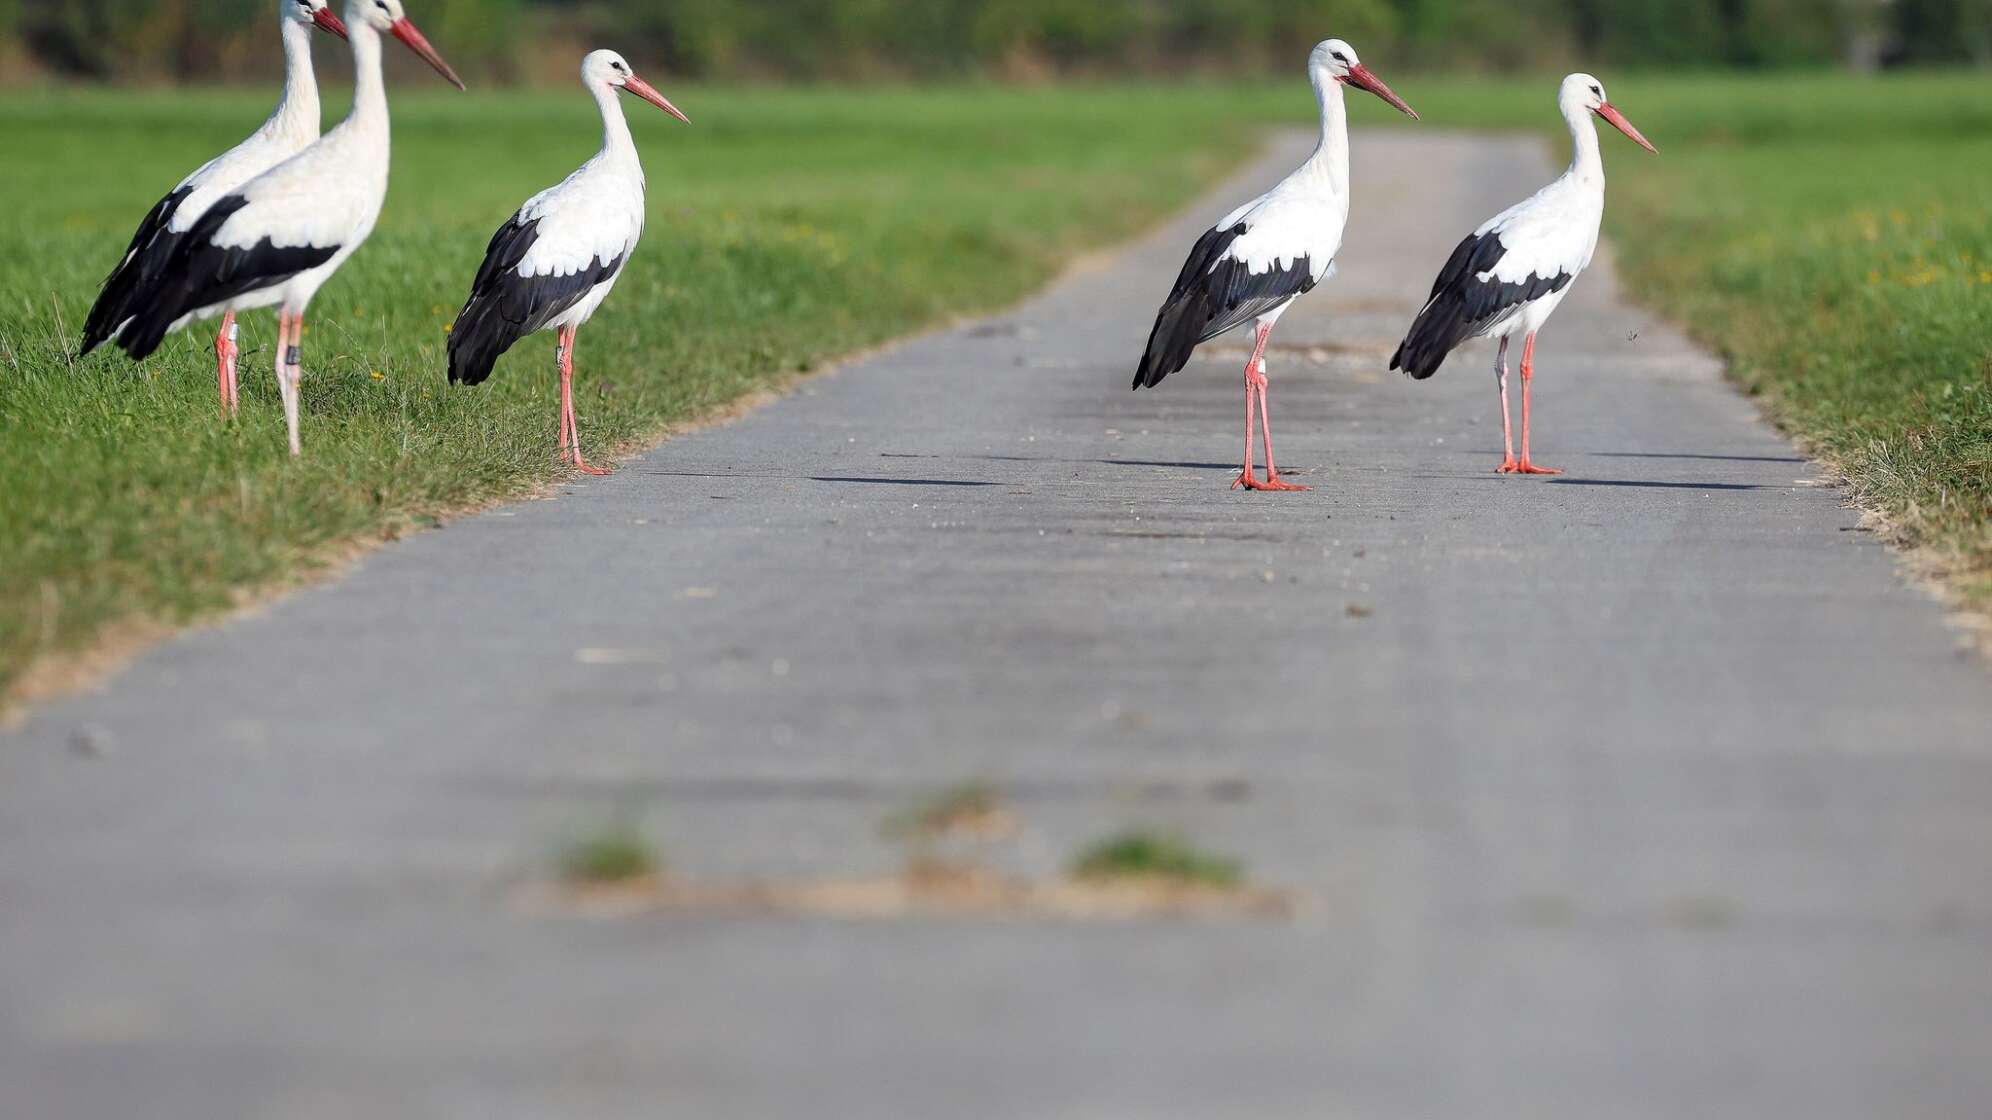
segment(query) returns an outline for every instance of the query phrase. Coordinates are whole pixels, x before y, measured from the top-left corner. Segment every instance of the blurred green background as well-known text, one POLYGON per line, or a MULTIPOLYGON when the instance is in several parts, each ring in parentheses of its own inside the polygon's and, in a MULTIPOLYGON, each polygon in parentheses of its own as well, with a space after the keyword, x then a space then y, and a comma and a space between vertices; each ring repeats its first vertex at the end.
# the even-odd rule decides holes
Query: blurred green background
MULTIPOLYGON (((524 82, 568 79, 574 57, 589 46, 610 45, 672 76, 730 80, 899 81, 981 76, 1008 80, 1178 74, 1237 75, 1272 65, 1291 66, 1298 53, 1327 34, 1350 39, 1371 62, 1398 70, 1562 70, 1582 61, 1590 69, 1775 67, 1841 65, 1863 70, 1903 65, 1992 64, 1992 0, 668 0, 408 0, 410 14, 470 77, 524 82)), ((19 84, 58 80, 243 81, 277 69, 264 18, 273 0, 0 0, 0 82, 19 84)))

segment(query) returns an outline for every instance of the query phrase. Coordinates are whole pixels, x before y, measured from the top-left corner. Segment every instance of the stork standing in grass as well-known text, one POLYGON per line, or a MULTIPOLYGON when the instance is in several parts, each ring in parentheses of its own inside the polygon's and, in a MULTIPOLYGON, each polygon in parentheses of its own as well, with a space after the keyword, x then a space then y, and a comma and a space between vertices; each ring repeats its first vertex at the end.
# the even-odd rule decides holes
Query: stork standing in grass
POLYGON ((1294 301, 1332 273, 1349 211, 1349 154, 1344 85, 1369 91, 1416 120, 1418 114, 1360 62, 1352 46, 1337 38, 1317 44, 1309 58, 1309 74, 1321 109, 1321 139, 1313 155, 1272 190, 1229 214, 1199 238, 1158 315, 1132 387, 1153 387, 1185 365, 1195 347, 1249 321, 1256 324, 1254 350, 1245 367, 1245 443, 1243 469, 1233 488, 1281 491, 1310 489, 1281 481, 1275 468, 1270 430, 1264 352, 1274 324, 1294 301), (1266 481, 1257 481, 1254 469, 1255 408, 1258 432, 1263 433, 1267 464, 1266 481))
POLYGON ((292 456, 300 454, 298 402, 304 312, 316 292, 370 235, 386 196, 390 152, 389 117, 382 67, 382 35, 393 35, 460 89, 462 83, 406 15, 399 0, 347 0, 345 18, 355 65, 354 101, 348 117, 316 143, 217 200, 187 232, 154 278, 133 295, 132 320, 116 338, 134 360, 150 355, 170 331, 213 315, 271 306, 280 307, 275 365, 292 456))
MULTIPOLYGON (((121 333, 131 321, 135 294, 149 291, 189 230, 215 202, 316 141, 320 134, 320 99, 313 66, 310 37, 313 26, 345 40, 346 26, 330 10, 326 0, 277 0, 286 71, 284 91, 272 116, 246 140, 192 172, 152 208, 137 230, 121 262, 109 276, 83 327, 82 353, 86 355, 121 333)), ((220 401, 224 416, 236 410, 236 327, 232 310, 225 313, 215 344, 220 401)))
POLYGON ((1427 302, 1392 358, 1391 366, 1418 380, 1432 377, 1455 347, 1472 338, 1499 338, 1495 369, 1503 417, 1504 457, 1499 473, 1557 474, 1562 472, 1533 465, 1530 448, 1530 414, 1535 336, 1592 259, 1597 244, 1604 202, 1605 179, 1598 134, 1591 117, 1595 113, 1651 153, 1655 147, 1609 102, 1599 80, 1582 72, 1564 78, 1557 102, 1572 135, 1575 156, 1566 173, 1531 197, 1489 220, 1458 245, 1437 278, 1427 302), (1523 400, 1521 456, 1515 456, 1510 426, 1506 358, 1511 337, 1524 338, 1520 367, 1523 400))
POLYGON ((619 279, 642 232, 645 214, 645 178, 617 93, 631 93, 687 124, 690 120, 612 50, 597 50, 583 58, 581 82, 598 103, 605 129, 602 150, 559 184, 529 199, 493 236, 463 309, 452 326, 448 345, 450 382, 476 385, 489 378, 498 357, 523 337, 547 329, 557 330, 556 361, 560 382, 559 459, 591 475, 609 473, 587 463, 581 452, 572 396, 573 353, 577 329, 594 314, 619 279))

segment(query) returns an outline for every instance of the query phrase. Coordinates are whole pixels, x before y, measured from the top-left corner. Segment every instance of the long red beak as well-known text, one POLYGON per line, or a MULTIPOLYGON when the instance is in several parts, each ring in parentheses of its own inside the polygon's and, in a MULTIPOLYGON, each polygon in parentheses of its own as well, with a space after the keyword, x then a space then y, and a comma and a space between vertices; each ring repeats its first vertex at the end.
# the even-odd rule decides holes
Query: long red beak
POLYGON ((348 39, 347 29, 339 17, 328 8, 317 10, 313 17, 315 25, 322 30, 334 35, 342 40, 348 39))
POLYGON ((466 90, 465 85, 453 70, 410 20, 403 18, 395 23, 392 28, 393 35, 460 90, 466 90))
POLYGON ((1614 107, 1607 103, 1600 105, 1596 111, 1602 118, 1649 152, 1657 153, 1657 149, 1614 107))
POLYGON ((645 80, 632 74, 626 78, 623 87, 628 92, 656 106, 684 123, 691 123, 688 117, 645 80))
POLYGON ((1385 83, 1365 66, 1359 64, 1351 67, 1346 80, 1351 84, 1372 93, 1415 120, 1419 119, 1419 115, 1385 83))

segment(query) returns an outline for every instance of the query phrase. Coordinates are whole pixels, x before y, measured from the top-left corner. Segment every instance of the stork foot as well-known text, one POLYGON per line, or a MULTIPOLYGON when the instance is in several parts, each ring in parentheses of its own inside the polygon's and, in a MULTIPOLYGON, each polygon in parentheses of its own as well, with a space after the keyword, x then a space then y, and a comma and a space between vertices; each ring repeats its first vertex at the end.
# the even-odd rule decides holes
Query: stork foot
POLYGON ((1271 475, 1263 482, 1248 473, 1235 480, 1232 488, 1256 491, 1285 492, 1302 492, 1311 491, 1312 487, 1284 482, 1276 475, 1271 475))
POLYGON ((606 476, 613 473, 612 469, 598 467, 590 464, 576 451, 563 451, 560 455, 558 461, 565 465, 569 465, 580 472, 594 476, 606 476))
POLYGON ((1559 475, 1565 472, 1559 469, 1544 468, 1536 466, 1527 460, 1515 461, 1505 461, 1496 469, 1497 473, 1506 474, 1539 475, 1559 475))

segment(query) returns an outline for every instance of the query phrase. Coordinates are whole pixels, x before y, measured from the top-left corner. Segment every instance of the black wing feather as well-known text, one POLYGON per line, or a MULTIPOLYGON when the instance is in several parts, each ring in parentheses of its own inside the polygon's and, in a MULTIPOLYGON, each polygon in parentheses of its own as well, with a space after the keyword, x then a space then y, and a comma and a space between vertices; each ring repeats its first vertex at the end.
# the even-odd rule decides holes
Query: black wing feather
POLYGON ((1197 241, 1157 318, 1134 379, 1133 388, 1152 387, 1184 366, 1197 345, 1270 311, 1311 290, 1315 282, 1311 259, 1304 255, 1287 267, 1254 274, 1245 262, 1226 256, 1233 243, 1249 230, 1246 222, 1208 231, 1197 241))
POLYGON ((85 323, 81 353, 87 355, 110 338, 129 317, 134 294, 148 288, 155 283, 183 236, 170 232, 169 227, 183 202, 193 191, 193 187, 179 187, 156 203, 140 224, 120 262, 107 277, 85 323))
POLYGON ((590 266, 568 276, 521 276, 517 269, 538 238, 539 218, 524 222, 517 214, 492 237, 469 298, 452 327, 448 345, 450 382, 477 385, 489 377, 498 358, 520 339, 538 331, 579 302, 598 285, 614 277, 623 263, 623 254, 606 262, 597 257, 590 266))
POLYGON ((283 284, 295 276, 327 262, 336 255, 339 246, 275 247, 268 237, 245 249, 214 245, 213 239, 226 220, 249 203, 238 193, 218 200, 185 234, 154 280, 134 291, 130 324, 118 335, 118 343, 133 359, 142 359, 154 352, 172 327, 183 316, 248 293, 283 284))
POLYGON ((1401 369, 1417 380, 1433 376, 1454 348, 1481 333, 1514 308, 1564 289, 1575 277, 1566 271, 1547 278, 1532 273, 1517 283, 1478 278, 1490 272, 1508 252, 1497 232, 1466 237, 1455 249, 1435 280, 1427 305, 1420 312, 1391 360, 1390 369, 1401 369))

